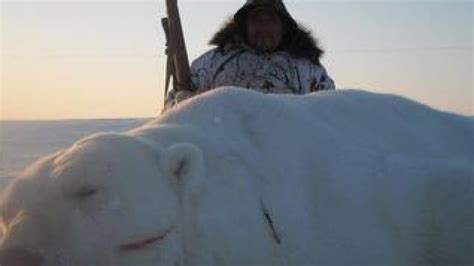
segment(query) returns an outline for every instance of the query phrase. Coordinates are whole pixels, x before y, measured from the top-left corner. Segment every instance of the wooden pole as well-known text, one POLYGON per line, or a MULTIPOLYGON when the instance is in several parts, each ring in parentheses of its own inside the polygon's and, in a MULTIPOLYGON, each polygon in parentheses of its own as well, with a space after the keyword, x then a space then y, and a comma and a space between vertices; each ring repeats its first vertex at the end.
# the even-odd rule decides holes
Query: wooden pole
POLYGON ((175 74, 174 78, 176 82, 176 86, 175 90, 193 90, 191 79, 191 75, 184 37, 179 13, 177 0, 166 0, 167 14, 168 16, 170 41, 171 54, 172 58, 175 68, 174 67, 175 74))

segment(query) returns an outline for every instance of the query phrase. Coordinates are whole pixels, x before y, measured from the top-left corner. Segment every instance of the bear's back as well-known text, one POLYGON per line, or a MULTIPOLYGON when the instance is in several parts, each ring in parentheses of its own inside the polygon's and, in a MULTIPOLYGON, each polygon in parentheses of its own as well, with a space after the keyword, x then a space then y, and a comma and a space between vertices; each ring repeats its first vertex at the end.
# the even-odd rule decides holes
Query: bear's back
POLYGON ((307 145, 307 139, 297 137, 302 134, 311 136, 314 141, 325 143, 331 141, 345 145, 356 146, 383 152, 407 153, 414 156, 445 156, 464 157, 468 154, 473 156, 474 144, 474 118, 438 111, 413 101, 397 96, 372 93, 354 90, 345 90, 327 91, 303 95, 269 95, 234 87, 223 87, 208 92, 193 98, 160 118, 153 123, 187 124, 202 128, 210 134, 234 134, 243 129, 264 140, 272 136, 277 139, 289 139, 295 144, 307 145))

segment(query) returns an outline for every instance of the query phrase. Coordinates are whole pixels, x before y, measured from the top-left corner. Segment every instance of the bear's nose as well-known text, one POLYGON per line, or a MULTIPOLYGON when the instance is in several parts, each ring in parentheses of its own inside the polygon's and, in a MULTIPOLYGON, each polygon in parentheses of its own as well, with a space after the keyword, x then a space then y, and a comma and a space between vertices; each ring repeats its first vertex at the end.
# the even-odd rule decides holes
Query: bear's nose
POLYGON ((0 250, 0 266, 41 266, 42 262, 42 257, 38 255, 34 254, 27 250, 23 248, 17 247, 13 247, 9 248, 0 250))

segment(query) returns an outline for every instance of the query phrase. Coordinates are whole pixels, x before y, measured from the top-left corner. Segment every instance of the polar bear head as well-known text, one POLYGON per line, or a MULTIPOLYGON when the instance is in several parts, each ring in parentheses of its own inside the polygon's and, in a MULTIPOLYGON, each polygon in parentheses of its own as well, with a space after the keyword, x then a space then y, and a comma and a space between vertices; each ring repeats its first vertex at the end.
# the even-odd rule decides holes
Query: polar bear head
POLYGON ((204 170, 201 150, 192 144, 175 144, 168 148, 160 148, 155 144, 139 138, 120 134, 98 134, 79 141, 68 149, 42 159, 29 168, 9 185, 2 196, 0 208, 1 228, 0 265, 85 265, 89 266, 102 265, 181 265, 183 255, 181 235, 183 221, 180 217, 184 190, 194 191, 189 186, 197 187, 204 170))

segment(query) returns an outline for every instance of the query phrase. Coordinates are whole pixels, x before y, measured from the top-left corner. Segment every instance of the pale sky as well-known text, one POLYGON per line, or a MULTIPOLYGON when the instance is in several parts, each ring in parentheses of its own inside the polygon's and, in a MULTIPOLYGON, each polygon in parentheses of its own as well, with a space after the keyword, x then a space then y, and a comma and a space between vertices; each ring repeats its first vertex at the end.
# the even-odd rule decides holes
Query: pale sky
MULTIPOLYGON (((163 99, 165 55, 163 35, 159 19, 164 15, 164 0, 142 1, 91 0, 87 1, 1 0, 1 67, 0 120, 68 119, 73 118, 120 118, 156 116, 161 108, 163 99)), ((295 19, 310 29, 327 52, 322 61, 339 88, 357 88, 375 92, 392 93, 405 96, 442 110, 473 115, 473 34, 474 28, 473 1, 444 0, 440 1, 318 1, 286 0, 287 7, 295 19)), ((220 25, 242 5, 245 0, 179 0, 180 8, 190 61, 209 49, 207 42, 220 25)))

